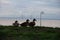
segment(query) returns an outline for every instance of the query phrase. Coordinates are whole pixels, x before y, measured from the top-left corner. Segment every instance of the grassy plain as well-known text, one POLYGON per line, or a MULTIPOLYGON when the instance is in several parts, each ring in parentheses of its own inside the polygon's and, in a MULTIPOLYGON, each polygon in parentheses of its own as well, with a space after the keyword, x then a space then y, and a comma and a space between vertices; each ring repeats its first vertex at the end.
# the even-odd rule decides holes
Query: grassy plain
POLYGON ((8 26, 0 26, 0 40, 60 40, 60 28, 45 27, 42 26, 38 27, 40 26, 32 27, 20 27, 8 26))

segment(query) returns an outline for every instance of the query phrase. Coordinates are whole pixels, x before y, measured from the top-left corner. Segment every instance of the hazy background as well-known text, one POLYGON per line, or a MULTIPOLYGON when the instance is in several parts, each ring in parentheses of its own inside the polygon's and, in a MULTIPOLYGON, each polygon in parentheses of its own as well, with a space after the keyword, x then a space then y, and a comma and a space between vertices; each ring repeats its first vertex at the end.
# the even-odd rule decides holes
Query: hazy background
MULTIPOLYGON (((44 14, 42 15, 42 19, 46 19, 41 21, 42 26, 55 27, 60 27, 60 0, 0 0, 0 25, 12 25, 12 22, 13 24, 15 20, 18 20, 19 23, 25 22, 26 18, 27 19, 31 19, 35 18, 37 19, 36 24, 36 26, 40 26, 40 14, 43 10, 44 14), (23 20, 24 18, 25 20, 23 20), (22 19, 22 20, 21 21, 21 19, 22 19), (39 19, 39 20, 38 21, 38 19, 39 19), (47 19, 48 19, 48 20, 47 21, 47 19)), ((33 20, 29 20, 31 21, 33 20)))
POLYGON ((28 17, 31 18, 29 17, 36 18, 40 18, 40 12, 43 11, 44 11, 44 15, 43 13, 42 18, 47 19, 60 19, 60 0, 0 0, 0 18, 9 17, 13 17, 11 18, 16 17, 17 18, 18 17, 22 17, 22 16, 26 18, 28 17))

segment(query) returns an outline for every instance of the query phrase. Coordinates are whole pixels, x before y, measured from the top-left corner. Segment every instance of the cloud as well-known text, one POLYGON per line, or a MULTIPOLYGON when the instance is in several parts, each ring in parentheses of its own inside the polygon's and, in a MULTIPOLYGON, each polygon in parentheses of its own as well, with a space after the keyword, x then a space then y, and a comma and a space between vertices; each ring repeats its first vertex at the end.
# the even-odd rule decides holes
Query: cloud
POLYGON ((1 0, 2 5, 3 4, 7 4, 12 3, 8 0, 1 0))
MULTIPOLYGON (((60 1, 60 0, 1 0, 0 4, 1 2, 0 10, 1 10, 0 12, 0 16, 3 16, 1 17, 5 16, 9 17, 10 16, 17 16, 15 17, 20 16, 23 14, 24 15, 28 15, 28 16, 32 14, 33 15, 34 13, 34 16, 38 16, 42 10, 43 11, 44 11, 45 14, 51 14, 52 15, 53 14, 58 14, 59 17, 60 13, 59 15, 60 11, 60 3, 59 5, 60 1)), ((55 15, 55 16, 56 16, 57 15, 55 15)))

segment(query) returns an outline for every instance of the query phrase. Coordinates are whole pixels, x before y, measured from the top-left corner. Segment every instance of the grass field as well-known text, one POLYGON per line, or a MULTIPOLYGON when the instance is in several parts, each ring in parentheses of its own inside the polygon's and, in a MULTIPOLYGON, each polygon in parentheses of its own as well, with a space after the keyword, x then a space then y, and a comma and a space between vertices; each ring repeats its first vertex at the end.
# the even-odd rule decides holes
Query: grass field
POLYGON ((0 26, 0 40, 60 40, 60 28, 56 28, 48 27, 37 27, 39 26, 33 27, 20 27, 8 26, 0 26))

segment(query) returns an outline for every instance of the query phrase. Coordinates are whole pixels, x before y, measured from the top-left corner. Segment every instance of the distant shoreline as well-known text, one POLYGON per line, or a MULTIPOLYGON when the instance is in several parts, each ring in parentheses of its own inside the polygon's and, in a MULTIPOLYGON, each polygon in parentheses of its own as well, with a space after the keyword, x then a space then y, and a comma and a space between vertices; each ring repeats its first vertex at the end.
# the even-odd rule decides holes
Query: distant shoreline
MULTIPOLYGON (((32 19, 34 18, 28 18, 30 17, 26 18, 16 17, 0 17, 0 19, 13 19, 24 20, 28 19, 32 19)), ((42 20, 60 20, 60 19, 56 18, 57 19, 47 18, 42 18, 42 20)), ((40 18, 35 18, 35 19, 40 20, 40 18)))
MULTIPOLYGON (((11 18, 0 18, 0 20, 27 20, 25 19, 21 19, 15 18, 9 19, 11 18)), ((41 19, 43 20, 60 20, 60 19, 41 19)), ((36 19, 39 20, 40 20, 40 19, 36 19)), ((30 20, 32 20, 31 18, 30 20)), ((28 18, 27 17, 27 19, 28 19, 28 18)))

